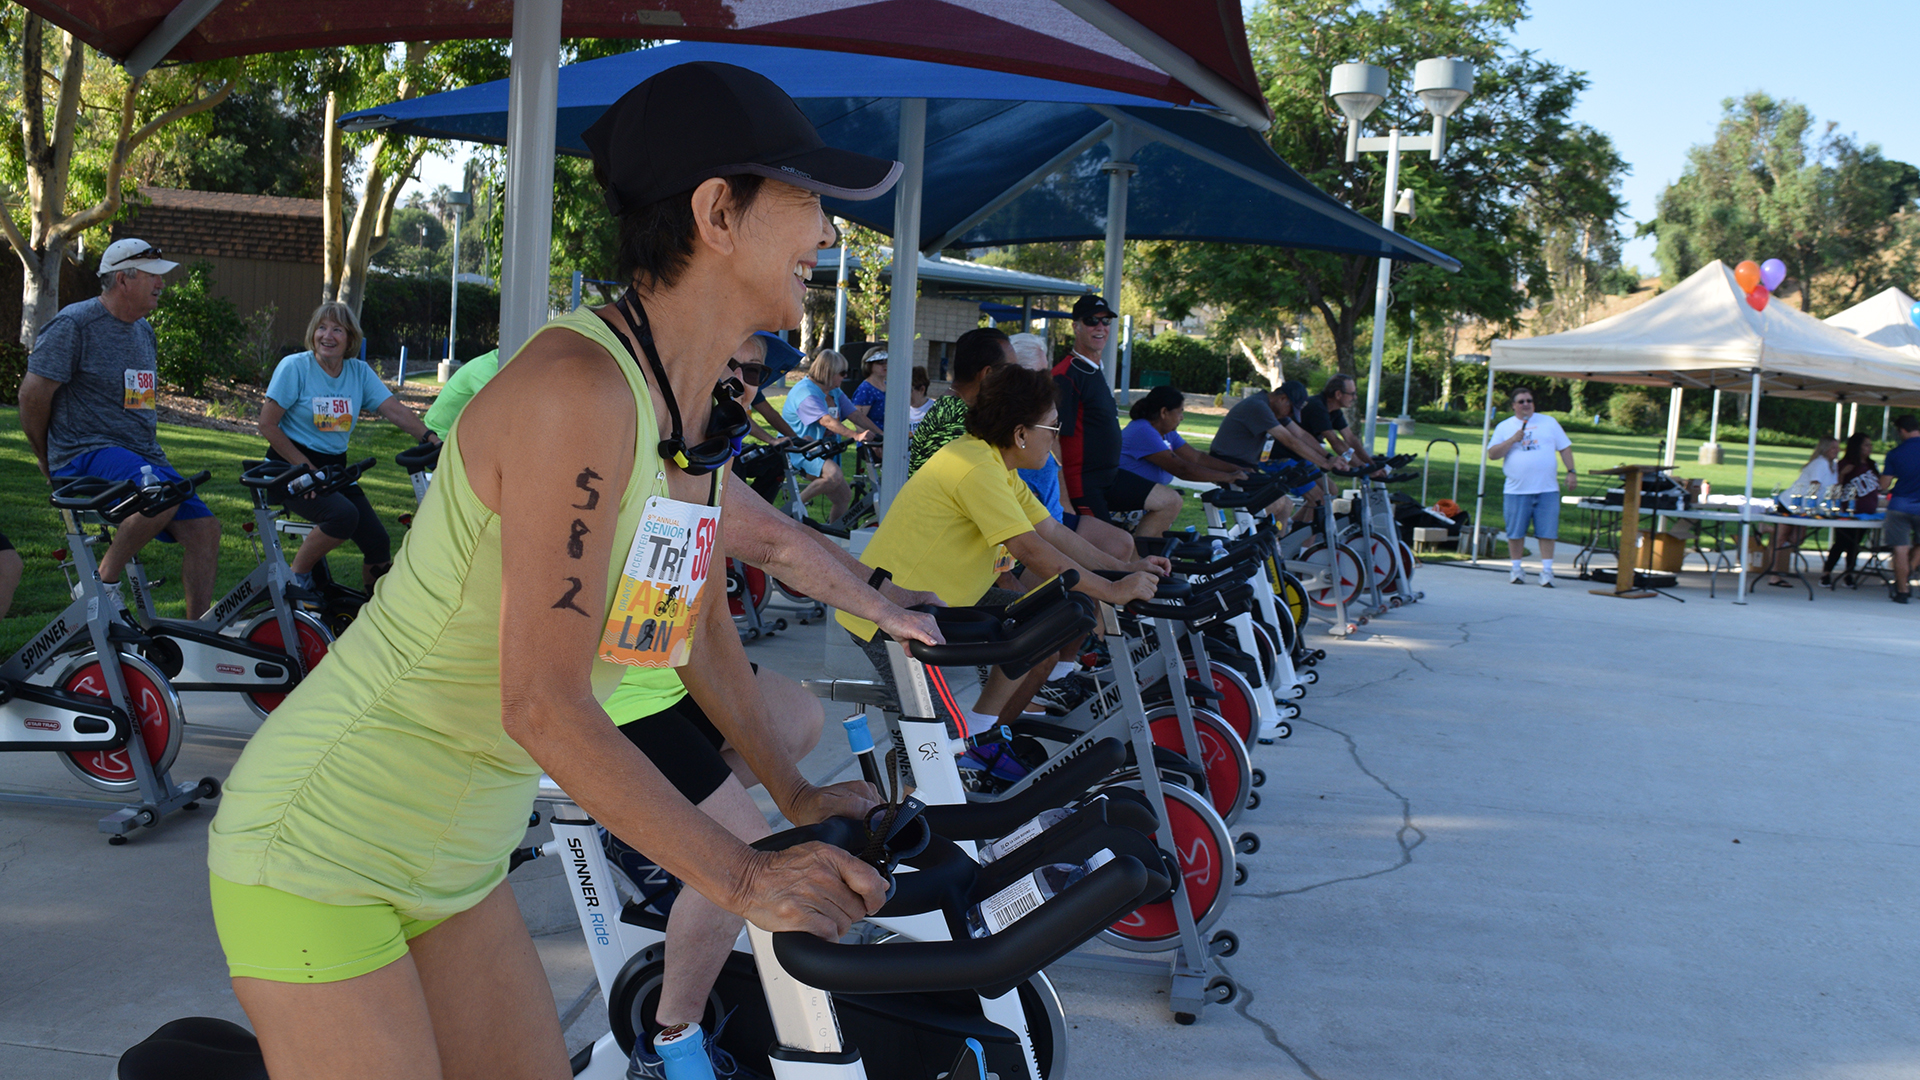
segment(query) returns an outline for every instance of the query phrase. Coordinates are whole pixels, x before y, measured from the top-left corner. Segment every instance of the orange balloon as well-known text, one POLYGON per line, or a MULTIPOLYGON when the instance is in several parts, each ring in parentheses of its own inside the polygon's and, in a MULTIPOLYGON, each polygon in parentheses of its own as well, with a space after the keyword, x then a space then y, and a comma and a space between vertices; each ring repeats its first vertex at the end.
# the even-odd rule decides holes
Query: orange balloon
POLYGON ((1739 263, 1736 267, 1734 272, 1736 280, 1743 292, 1750 292, 1761 283, 1761 269, 1757 263, 1747 260, 1739 263))
POLYGON ((1763 311, 1771 295, 1764 289, 1757 284, 1746 292, 1747 302, 1757 311, 1763 311))

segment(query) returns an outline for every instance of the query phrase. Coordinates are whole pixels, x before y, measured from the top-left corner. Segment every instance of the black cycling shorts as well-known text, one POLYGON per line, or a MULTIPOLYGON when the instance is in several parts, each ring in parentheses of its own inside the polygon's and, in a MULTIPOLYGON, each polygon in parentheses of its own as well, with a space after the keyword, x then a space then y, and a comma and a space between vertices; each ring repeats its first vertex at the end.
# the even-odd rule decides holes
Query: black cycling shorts
MULTIPOLYGON (((714 793, 733 771, 719 752, 727 741, 690 693, 659 712, 620 724, 619 729, 631 743, 641 750, 689 802, 698 805, 714 793)), ((759 666, 751 664, 756 676, 759 666)))
POLYGON ((1151 494, 1156 482, 1123 468, 1119 470, 1111 486, 1106 490, 1106 501, 1109 510, 1114 513, 1129 513, 1143 511, 1146 501, 1151 494))

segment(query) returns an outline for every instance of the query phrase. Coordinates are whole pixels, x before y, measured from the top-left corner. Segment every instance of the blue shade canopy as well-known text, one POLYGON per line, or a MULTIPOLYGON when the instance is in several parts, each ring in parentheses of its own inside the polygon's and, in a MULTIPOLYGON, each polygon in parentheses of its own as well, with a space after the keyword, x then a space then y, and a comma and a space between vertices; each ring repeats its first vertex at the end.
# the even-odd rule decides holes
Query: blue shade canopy
MULTIPOLYGON (((556 151, 584 157, 581 132, 624 92, 659 70, 693 61, 726 61, 764 73, 795 99, 830 145, 890 159, 898 153, 899 98, 927 98, 926 162, 920 234, 926 250, 1101 238, 1106 235, 1107 164, 1115 137, 1134 147, 1126 226, 1128 238, 1256 243, 1418 261, 1458 270, 1456 260, 1358 216, 1313 186, 1278 157, 1260 135, 1209 111, 1175 108, 1130 94, 1019 75, 896 58, 774 47, 683 42, 572 65, 559 71, 556 151)), ((339 122, 349 129, 389 128, 404 134, 503 144, 507 128, 508 82, 500 81, 353 112, 339 122)), ((854 203, 827 199, 829 212, 893 236, 894 199, 854 203)))

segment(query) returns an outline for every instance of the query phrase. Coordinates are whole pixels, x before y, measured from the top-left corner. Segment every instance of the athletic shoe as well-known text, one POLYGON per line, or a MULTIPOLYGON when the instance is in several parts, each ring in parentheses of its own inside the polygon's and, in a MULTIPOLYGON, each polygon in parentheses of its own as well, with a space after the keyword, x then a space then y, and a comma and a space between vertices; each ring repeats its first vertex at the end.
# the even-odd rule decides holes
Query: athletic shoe
POLYGON ((955 759, 956 766, 960 771, 980 774, 1003 783, 1017 782, 1032 770, 1017 758, 1004 743, 995 742, 979 745, 968 749, 955 759))
POLYGON ((1910 594, 1905 592, 1897 592, 1892 594, 1892 602, 1899 604, 1908 604, 1909 600, 1910 594))
POLYGON ((1077 672, 1071 672, 1061 678, 1045 683, 1034 696, 1033 703, 1041 707, 1049 716, 1061 716, 1071 711, 1098 689, 1097 683, 1088 676, 1077 672))
POLYGON ((1522 585, 1526 584, 1524 572, 1511 574, 1510 583, 1517 585, 1522 585))
MULTIPOLYGON (((717 1078, 738 1077, 742 1080, 749 1080, 760 1075, 740 1067, 730 1053, 715 1044, 732 1014, 730 1010, 720 1021, 713 1032, 703 1034, 703 1039, 713 1073, 717 1078)), ((667 1074, 663 1059, 653 1051, 649 1040, 637 1041, 626 1076, 631 1080, 666 1080, 667 1074)))
POLYGON ((663 917, 667 916, 682 886, 681 882, 636 849, 627 844, 602 826, 598 830, 606 858, 618 870, 626 876, 639 903, 663 917))
POLYGON ((1541 587, 1548 588, 1554 588, 1554 580, 1550 577, 1543 577, 1539 583, 1541 587))

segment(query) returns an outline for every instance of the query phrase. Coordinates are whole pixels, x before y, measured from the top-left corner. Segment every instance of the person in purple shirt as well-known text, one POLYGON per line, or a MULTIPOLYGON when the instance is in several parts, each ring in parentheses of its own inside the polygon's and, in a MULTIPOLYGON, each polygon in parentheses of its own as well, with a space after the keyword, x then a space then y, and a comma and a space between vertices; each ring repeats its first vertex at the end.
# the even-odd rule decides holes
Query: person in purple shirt
POLYGON ((855 407, 865 407, 865 416, 878 429, 884 430, 888 355, 884 345, 878 345, 868 350, 864 358, 865 377, 856 387, 851 399, 855 407))
POLYGON ((1184 416, 1184 394, 1171 387, 1160 385, 1132 405, 1129 411, 1131 421, 1122 434, 1119 468, 1146 480, 1174 496, 1170 511, 1149 500, 1137 536, 1159 536, 1176 519, 1181 503, 1177 492, 1168 486, 1175 477, 1203 483, 1224 484, 1243 479, 1247 474, 1238 467, 1191 448, 1176 430, 1184 416))
POLYGON ((1920 529, 1920 421, 1908 413, 1895 419, 1899 443, 1888 452, 1883 463, 1880 480, 1882 491, 1890 491, 1884 528, 1884 540, 1892 548, 1893 564, 1892 601, 1903 604, 1909 603, 1914 532, 1920 529))

